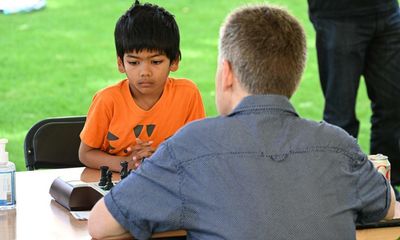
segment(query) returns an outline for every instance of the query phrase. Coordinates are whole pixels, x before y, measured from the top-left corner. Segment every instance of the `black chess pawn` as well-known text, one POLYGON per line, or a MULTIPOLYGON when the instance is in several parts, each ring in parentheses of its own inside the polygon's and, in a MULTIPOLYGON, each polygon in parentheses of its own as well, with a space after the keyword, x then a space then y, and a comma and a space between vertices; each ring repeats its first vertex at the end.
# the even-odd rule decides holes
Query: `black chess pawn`
POLYGON ((114 185, 112 181, 112 171, 108 170, 107 173, 107 180, 106 185, 102 188, 105 190, 110 190, 114 185))
POLYGON ((105 186, 107 182, 107 172, 109 169, 109 167, 107 166, 102 166, 100 167, 101 173, 101 175, 100 180, 98 184, 100 186, 105 186))
POLYGON ((125 177, 127 177, 129 173, 128 170, 128 162, 126 161, 124 161, 120 163, 121 166, 120 177, 122 181, 125 177))

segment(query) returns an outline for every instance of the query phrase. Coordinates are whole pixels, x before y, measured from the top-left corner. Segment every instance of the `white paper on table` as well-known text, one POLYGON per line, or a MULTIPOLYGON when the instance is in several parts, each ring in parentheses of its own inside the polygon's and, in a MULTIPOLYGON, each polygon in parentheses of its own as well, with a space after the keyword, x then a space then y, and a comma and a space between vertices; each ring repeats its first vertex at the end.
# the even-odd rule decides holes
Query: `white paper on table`
POLYGON ((75 219, 80 220, 88 220, 88 219, 90 212, 91 211, 70 211, 70 212, 75 219))

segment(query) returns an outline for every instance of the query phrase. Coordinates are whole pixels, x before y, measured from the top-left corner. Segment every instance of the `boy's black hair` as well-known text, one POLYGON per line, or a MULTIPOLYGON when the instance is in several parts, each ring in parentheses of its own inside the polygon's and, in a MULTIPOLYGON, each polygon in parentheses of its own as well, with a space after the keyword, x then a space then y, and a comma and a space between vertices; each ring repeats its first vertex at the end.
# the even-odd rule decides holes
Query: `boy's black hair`
POLYGON ((114 33, 116 50, 119 57, 123 60, 124 53, 135 51, 139 52, 143 50, 158 51, 164 54, 169 58, 171 62, 177 60, 181 60, 181 53, 179 48, 180 40, 179 29, 173 15, 161 7, 147 3, 142 6, 138 1, 136 1, 117 21, 114 33))

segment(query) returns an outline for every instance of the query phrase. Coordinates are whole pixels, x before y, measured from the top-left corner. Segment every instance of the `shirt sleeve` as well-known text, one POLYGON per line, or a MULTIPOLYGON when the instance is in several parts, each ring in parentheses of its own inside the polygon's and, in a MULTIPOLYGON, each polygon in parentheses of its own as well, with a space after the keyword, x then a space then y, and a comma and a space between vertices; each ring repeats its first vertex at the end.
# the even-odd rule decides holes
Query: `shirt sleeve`
POLYGON ((190 104, 188 116, 185 122, 186 123, 190 122, 194 120, 205 118, 205 112, 203 103, 200 92, 199 91, 196 86, 192 100, 190 104))
POLYGON ((86 120, 85 125, 80 135, 81 141, 87 145, 94 148, 101 148, 107 135, 110 123, 112 116, 112 112, 109 101, 104 96, 100 94, 96 94, 93 98, 93 100, 88 112, 86 120))
POLYGON ((105 203, 109 211, 118 222, 135 237, 141 239, 146 239, 150 237, 153 232, 161 232, 182 229, 181 219, 183 208, 183 202, 180 193, 180 186, 181 180, 178 173, 178 168, 175 164, 174 160, 168 150, 167 142, 159 146, 161 147, 153 154, 151 158, 145 160, 139 168, 122 181, 112 188, 109 194, 105 195, 105 203))
POLYGON ((390 206, 391 196, 391 190, 389 182, 385 178, 382 174, 376 171, 373 165, 367 158, 367 156, 365 156, 361 164, 359 171, 359 177, 357 186, 358 192, 358 197, 361 204, 361 208, 359 212, 357 222, 360 223, 365 223, 376 222, 383 219, 386 215, 390 206))

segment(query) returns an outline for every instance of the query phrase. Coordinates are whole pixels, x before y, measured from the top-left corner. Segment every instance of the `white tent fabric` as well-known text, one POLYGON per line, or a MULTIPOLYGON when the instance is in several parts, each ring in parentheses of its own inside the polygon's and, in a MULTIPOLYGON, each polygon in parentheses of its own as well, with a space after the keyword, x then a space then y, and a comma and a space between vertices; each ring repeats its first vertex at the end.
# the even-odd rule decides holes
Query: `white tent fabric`
POLYGON ((43 9, 46 5, 46 0, 0 0, 0 11, 1 11, 5 14, 11 14, 21 12, 30 12, 36 10, 43 9))

